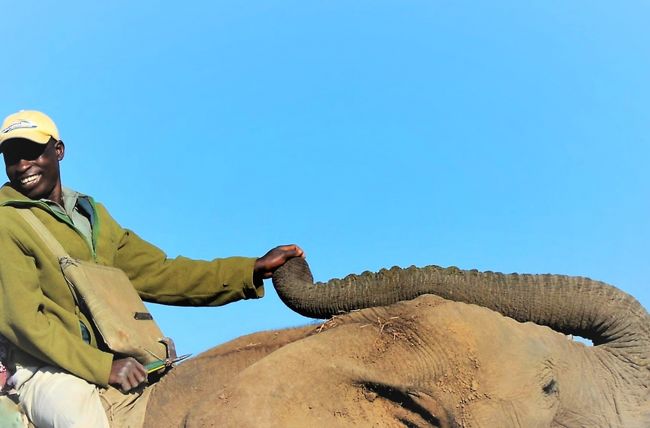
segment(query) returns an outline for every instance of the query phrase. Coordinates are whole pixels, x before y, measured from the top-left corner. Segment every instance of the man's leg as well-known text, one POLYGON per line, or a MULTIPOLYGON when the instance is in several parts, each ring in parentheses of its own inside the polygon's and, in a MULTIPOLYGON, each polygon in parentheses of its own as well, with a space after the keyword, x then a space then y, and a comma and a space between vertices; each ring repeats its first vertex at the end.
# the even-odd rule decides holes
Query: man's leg
POLYGON ((56 368, 47 366, 40 368, 34 372, 33 376, 21 384, 17 390, 21 406, 33 424, 40 428, 63 428, 88 427, 109 428, 108 419, 101 402, 98 388, 82 379, 56 368))
POLYGON ((146 408, 151 393, 156 384, 152 385, 142 386, 133 391, 126 394, 112 387, 104 388, 99 388, 100 398, 103 405, 111 427, 116 428, 141 428, 144 424, 146 408))

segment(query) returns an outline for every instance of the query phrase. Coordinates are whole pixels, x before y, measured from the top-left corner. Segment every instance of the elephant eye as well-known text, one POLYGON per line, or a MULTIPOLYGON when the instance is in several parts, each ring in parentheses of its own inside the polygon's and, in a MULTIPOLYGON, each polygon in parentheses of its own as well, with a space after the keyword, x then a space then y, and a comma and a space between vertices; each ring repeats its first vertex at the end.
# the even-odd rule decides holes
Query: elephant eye
POLYGON ((557 383, 554 379, 551 379, 542 389, 545 394, 549 395, 554 394, 558 392, 558 388, 557 383))

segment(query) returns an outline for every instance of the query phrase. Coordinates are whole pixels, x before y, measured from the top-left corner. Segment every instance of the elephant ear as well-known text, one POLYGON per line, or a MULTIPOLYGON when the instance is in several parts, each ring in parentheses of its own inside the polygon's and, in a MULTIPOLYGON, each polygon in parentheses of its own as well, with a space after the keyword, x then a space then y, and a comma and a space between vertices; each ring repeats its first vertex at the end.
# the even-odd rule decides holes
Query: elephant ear
POLYGON ((301 258, 293 258, 273 274, 273 283, 282 301, 295 311, 305 316, 316 318, 328 318, 339 313, 362 308, 388 305, 424 294, 434 294, 449 300, 475 304, 489 308, 521 322, 529 321, 548 326, 559 332, 581 336, 592 340, 594 344, 634 351, 630 354, 641 365, 647 367, 650 356, 650 319, 646 310, 631 296, 612 286, 586 278, 556 275, 505 274, 434 266, 385 269, 375 273, 367 272, 360 275, 350 275, 342 279, 332 279, 326 283, 314 282, 307 262, 301 258))

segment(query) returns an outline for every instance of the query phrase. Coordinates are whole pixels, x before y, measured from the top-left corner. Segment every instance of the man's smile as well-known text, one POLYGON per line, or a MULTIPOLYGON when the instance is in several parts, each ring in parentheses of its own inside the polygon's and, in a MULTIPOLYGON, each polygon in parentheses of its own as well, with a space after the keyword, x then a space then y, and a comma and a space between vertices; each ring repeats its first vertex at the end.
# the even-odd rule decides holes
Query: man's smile
POLYGON ((21 185, 26 186, 30 186, 35 184, 39 181, 42 176, 42 174, 33 174, 22 178, 20 180, 21 185))

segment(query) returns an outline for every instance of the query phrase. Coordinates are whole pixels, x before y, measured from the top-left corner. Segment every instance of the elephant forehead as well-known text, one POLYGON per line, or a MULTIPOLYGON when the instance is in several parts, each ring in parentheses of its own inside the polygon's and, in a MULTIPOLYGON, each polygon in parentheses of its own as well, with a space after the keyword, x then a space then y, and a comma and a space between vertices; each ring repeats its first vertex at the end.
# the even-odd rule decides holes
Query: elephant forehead
MULTIPOLYGON (((448 301, 434 296, 421 296, 411 301, 403 302, 387 307, 361 311, 352 317, 357 323, 374 321, 384 334, 382 341, 390 350, 390 344, 399 341, 415 344, 419 351, 410 351, 411 356, 424 351, 429 355, 429 372, 437 379, 444 378, 444 384, 455 383, 480 389, 482 380, 492 385, 504 383, 504 395, 510 394, 507 390, 513 376, 518 377, 522 383, 527 383, 537 391, 552 375, 558 365, 562 365, 562 356, 568 354, 568 349, 574 344, 563 335, 548 328, 531 323, 521 323, 491 310, 474 305, 448 301)), ((384 357, 386 361, 397 360, 404 349, 394 346, 393 354, 384 357)), ((468 393, 464 387, 462 393, 468 393)))
POLYGON ((496 362, 495 356, 505 359, 545 360, 569 343, 565 336, 547 327, 529 323, 521 323, 488 309, 479 306, 446 300, 434 295, 424 295, 412 300, 400 302, 386 307, 370 308, 337 317, 324 325, 330 327, 336 327, 345 324, 354 324, 382 333, 377 337, 388 346, 395 343, 403 343, 422 346, 435 350, 446 350, 445 359, 465 360, 478 357, 486 363, 496 362))
POLYGON ((553 348, 561 343, 566 343, 566 336, 547 327, 528 322, 522 323, 489 309, 476 305, 450 301, 431 295, 424 295, 412 300, 393 305, 393 315, 398 315, 404 316, 410 313, 412 319, 417 320, 421 330, 434 332, 440 329, 447 329, 457 337, 472 345, 490 348, 496 348, 500 351, 505 351, 511 346, 522 346, 529 347, 531 353, 539 353, 548 348, 553 348))
MULTIPOLYGON (((485 332, 494 327, 485 324, 504 317, 476 307, 448 302, 435 297, 426 297, 388 307, 368 309, 337 318, 319 333, 284 346, 241 372, 228 383, 217 401, 204 408, 196 408, 192 413, 196 426, 202 426, 202 415, 229 413, 228 421, 219 421, 224 426, 327 426, 350 425, 349 420, 365 421, 371 427, 374 420, 380 426, 404 426, 396 423, 403 418, 417 419, 427 412, 434 416, 429 419, 447 417, 458 421, 469 420, 470 402, 490 399, 491 385, 481 372, 494 373, 482 350, 489 344, 485 332), (404 403, 412 400, 411 412, 404 403)), ((495 362, 499 359, 494 355, 489 355, 495 362)))

